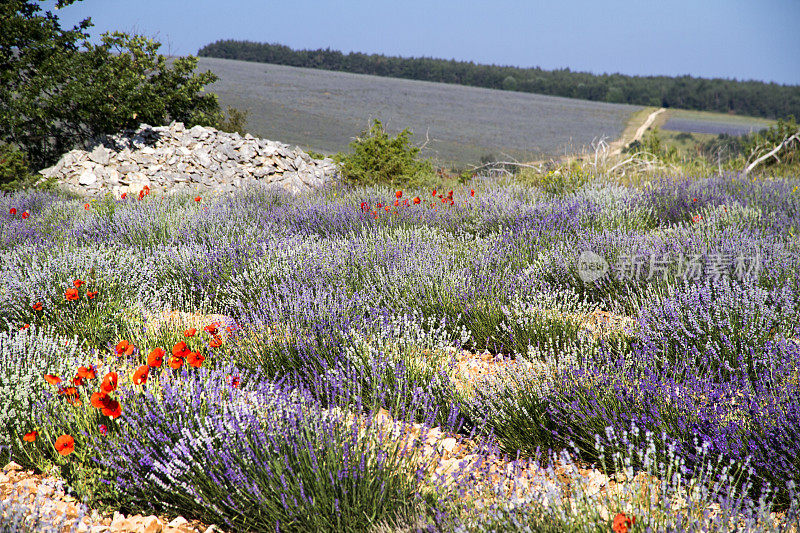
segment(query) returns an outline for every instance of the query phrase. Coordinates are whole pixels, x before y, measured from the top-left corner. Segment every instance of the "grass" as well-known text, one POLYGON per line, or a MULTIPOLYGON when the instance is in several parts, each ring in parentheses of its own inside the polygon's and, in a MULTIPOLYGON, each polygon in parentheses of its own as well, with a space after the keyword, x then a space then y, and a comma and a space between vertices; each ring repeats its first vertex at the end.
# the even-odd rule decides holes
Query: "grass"
MULTIPOLYGON (((378 209, 398 197, 384 186, 340 188, 294 199, 256 187, 198 204, 182 198, 108 199, 84 209, 82 202, 31 190, 0 196, 0 320, 0 391, 11 403, 0 412, 0 455, 42 472, 57 473, 87 504, 106 511, 183 516, 234 531, 408 531, 601 531, 616 530, 701 531, 792 531, 800 525, 797 491, 800 450, 798 323, 800 195, 796 178, 690 177, 653 178, 646 188, 624 185, 614 175, 581 166, 537 175, 479 177, 447 195, 420 189, 403 191, 402 200, 419 196, 423 201, 378 209), (622 276, 625 253, 666 264, 659 276, 622 276), (578 257, 588 250, 609 262, 607 275, 589 283, 580 276, 578 257), (706 265, 730 255, 724 274, 687 277, 678 253, 706 265), (481 377, 465 377, 482 357, 503 362, 481 377), (586 325, 591 315, 617 318, 603 333, 586 325), (737 271, 737 256, 760 256, 759 269, 737 271), (53 443, 64 434, 74 438, 74 450, 59 454, 53 443), (77 299, 65 297, 78 284, 77 299)), ((0 523, 16 523, 19 510, 11 510, 0 523)))

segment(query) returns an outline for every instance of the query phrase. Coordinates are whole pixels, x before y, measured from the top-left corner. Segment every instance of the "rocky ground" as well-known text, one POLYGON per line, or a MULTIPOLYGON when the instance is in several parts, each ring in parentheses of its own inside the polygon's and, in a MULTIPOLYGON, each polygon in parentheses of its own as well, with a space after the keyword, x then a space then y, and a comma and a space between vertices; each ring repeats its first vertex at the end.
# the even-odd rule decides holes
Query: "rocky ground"
POLYGON ((153 127, 143 124, 136 131, 127 131, 98 140, 90 150, 73 150, 64 155, 57 164, 40 172, 44 179, 53 179, 67 189, 84 196, 101 196, 110 193, 117 197, 126 194, 136 195, 147 186, 151 191, 172 194, 180 192, 215 193, 230 193, 253 182, 259 181, 295 195, 321 187, 336 178, 336 167, 331 159, 314 159, 301 150, 278 142, 197 126, 186 129, 182 123, 174 122, 168 126, 153 127))

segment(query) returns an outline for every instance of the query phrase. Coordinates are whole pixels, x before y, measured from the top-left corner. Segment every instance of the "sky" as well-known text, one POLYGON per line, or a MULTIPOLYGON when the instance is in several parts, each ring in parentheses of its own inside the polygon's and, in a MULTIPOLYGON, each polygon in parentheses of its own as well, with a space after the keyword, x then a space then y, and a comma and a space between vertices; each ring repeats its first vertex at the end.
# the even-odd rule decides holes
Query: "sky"
MULTIPOLYGON (((161 54, 194 55, 202 46, 223 38, 284 44, 296 49, 330 48, 335 50, 473 61, 478 63, 602 73, 713 77, 800 85, 800 0, 555 0, 402 0, 316 0, 83 0, 54 12, 66 28, 89 16, 95 25, 91 32, 94 40, 103 32, 116 30, 143 34, 162 42, 161 54)), ((45 10, 54 10, 55 0, 40 2, 45 10)))

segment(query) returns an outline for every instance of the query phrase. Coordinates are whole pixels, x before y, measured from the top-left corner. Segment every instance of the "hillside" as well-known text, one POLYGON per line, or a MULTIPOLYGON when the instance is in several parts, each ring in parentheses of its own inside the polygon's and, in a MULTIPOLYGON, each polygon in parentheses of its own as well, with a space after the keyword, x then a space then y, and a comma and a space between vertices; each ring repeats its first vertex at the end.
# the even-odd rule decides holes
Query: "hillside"
POLYGON ((755 81, 697 78, 690 76, 630 76, 619 74, 595 74, 583 72, 573 72, 568 69, 553 70, 477 64, 470 62, 429 58, 407 58, 375 54, 351 53, 347 54, 331 49, 295 50, 283 45, 230 40, 220 40, 199 49, 198 56, 243 60, 283 65, 447 83, 616 103, 730 113, 769 118, 785 118, 791 115, 800 116, 800 87, 755 81))
POLYGON ((428 140, 423 155, 451 164, 473 164, 484 158, 512 158, 530 160, 580 151, 599 138, 616 139, 621 135, 631 117, 640 107, 446 84, 211 58, 200 58, 198 69, 213 71, 221 79, 207 89, 218 94, 222 104, 250 111, 248 130, 254 135, 299 145, 305 148, 327 153, 346 150, 350 141, 369 125, 370 119, 379 118, 394 132, 408 127, 414 134, 413 142, 421 144, 428 140))

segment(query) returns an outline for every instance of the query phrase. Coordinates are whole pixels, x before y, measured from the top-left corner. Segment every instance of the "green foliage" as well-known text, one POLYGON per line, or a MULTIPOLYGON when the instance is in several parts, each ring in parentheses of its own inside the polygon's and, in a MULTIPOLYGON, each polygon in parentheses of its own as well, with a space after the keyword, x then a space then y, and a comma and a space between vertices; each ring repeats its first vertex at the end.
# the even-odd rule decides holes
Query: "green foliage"
POLYGON ((337 154, 335 158, 340 167, 340 173, 344 182, 353 185, 364 185, 387 184, 393 186, 412 186, 422 181, 434 171, 430 161, 417 159, 420 149, 410 143, 411 132, 406 128, 393 139, 385 130, 380 120, 375 120, 369 130, 365 130, 350 146, 354 151, 349 154, 337 154))
POLYGON ((211 72, 196 74, 197 59, 191 56, 169 60, 157 53, 160 44, 144 37, 115 32, 103 34, 99 45, 82 40, 89 35, 84 31, 92 25, 88 18, 70 30, 63 30, 52 12, 41 13, 41 8, 31 0, 11 0, 0 5, 0 141, 14 144, 27 154, 32 168, 37 169, 52 163, 65 151, 83 145, 96 136, 134 127, 143 122, 156 125, 175 120, 191 125, 217 125, 221 117, 216 95, 203 92, 203 87, 217 79, 211 72))
POLYGON ((24 153, 11 145, 0 143, 0 191, 4 191, 9 192, 21 188, 27 184, 31 183, 33 179, 29 170, 27 159, 24 153))
MULTIPOLYGON (((748 159, 751 161, 767 153, 794 135, 800 134, 800 127, 792 115, 786 120, 778 120, 777 124, 765 130, 746 137, 743 148, 744 153, 748 155, 748 159)), ((784 166, 800 163, 800 142, 795 141, 775 157, 770 157, 761 164, 766 167, 779 165, 784 166)))
POLYGON ((546 193, 558 196, 572 193, 589 181, 590 175, 588 171, 575 165, 569 167, 557 168, 546 173, 527 168, 522 169, 516 176, 517 181, 528 186, 536 187, 541 189, 546 193))
POLYGON ((226 115, 220 119, 216 127, 220 131, 231 133, 235 132, 241 135, 245 135, 247 132, 246 126, 250 112, 249 110, 241 110, 231 106, 227 106, 226 115))

